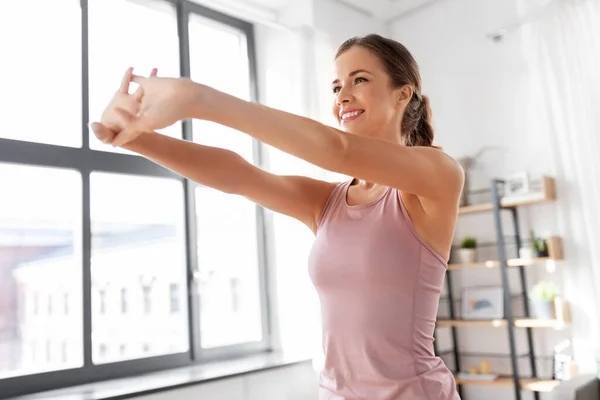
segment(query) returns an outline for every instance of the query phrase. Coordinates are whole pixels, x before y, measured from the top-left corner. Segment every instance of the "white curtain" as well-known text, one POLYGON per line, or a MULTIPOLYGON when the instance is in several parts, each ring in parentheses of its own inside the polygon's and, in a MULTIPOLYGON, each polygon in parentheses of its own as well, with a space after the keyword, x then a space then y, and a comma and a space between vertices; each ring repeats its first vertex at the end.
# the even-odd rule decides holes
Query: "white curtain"
POLYGON ((572 304, 574 322, 573 339, 576 355, 583 362, 593 363, 593 349, 600 349, 600 336, 597 331, 600 321, 600 0, 558 0, 546 7, 544 13, 524 27, 526 42, 525 51, 531 62, 532 70, 541 103, 541 123, 547 127, 550 153, 549 161, 553 162, 558 185, 559 217, 564 235, 565 255, 564 271, 566 296, 572 304))

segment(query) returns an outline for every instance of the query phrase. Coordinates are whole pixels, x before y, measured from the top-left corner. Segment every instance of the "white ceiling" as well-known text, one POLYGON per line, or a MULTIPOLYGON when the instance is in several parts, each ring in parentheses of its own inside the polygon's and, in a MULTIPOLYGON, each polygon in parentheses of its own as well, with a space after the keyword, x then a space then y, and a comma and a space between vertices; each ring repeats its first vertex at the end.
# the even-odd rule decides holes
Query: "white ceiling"
MULTIPOLYGON (((318 1, 334 1, 353 9, 365 15, 375 17, 384 21, 389 21, 400 17, 418 9, 428 4, 438 0, 315 0, 318 1)), ((236 0, 247 5, 253 5, 276 11, 284 8, 293 2, 303 1, 305 0, 236 0)))
POLYGON ((390 21, 414 11, 436 0, 335 0, 367 15, 371 15, 384 21, 390 21))
POLYGON ((237 0, 238 2, 245 3, 250 6, 253 5, 268 9, 277 11, 282 9, 293 2, 304 1, 306 0, 237 0))

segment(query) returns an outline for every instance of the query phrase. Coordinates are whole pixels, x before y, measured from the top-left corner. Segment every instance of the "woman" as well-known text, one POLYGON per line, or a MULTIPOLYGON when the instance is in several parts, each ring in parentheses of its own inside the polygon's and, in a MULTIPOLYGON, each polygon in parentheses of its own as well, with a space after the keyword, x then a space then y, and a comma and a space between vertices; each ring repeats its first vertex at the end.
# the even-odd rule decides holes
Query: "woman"
POLYGON ((434 146, 428 99, 422 95, 418 66, 406 48, 395 41, 376 35, 351 38, 341 45, 334 59, 335 78, 332 84, 333 110, 341 129, 326 126, 312 120, 241 100, 187 79, 157 77, 154 69, 149 78, 136 76, 128 69, 120 88, 99 122, 91 125, 98 139, 138 153, 192 180, 224 192, 241 195, 272 210, 291 216, 307 225, 317 235, 309 259, 309 271, 321 300, 325 367, 321 374, 319 389, 321 399, 403 399, 458 400, 454 377, 433 351, 433 335, 438 305, 456 222, 464 175, 457 162, 434 146), (153 131, 190 117, 208 120, 236 129, 272 146, 328 170, 354 177, 346 182, 331 183, 299 176, 278 176, 258 169, 233 152, 200 145, 164 136, 153 131), (127 94, 130 80, 141 86, 132 96, 127 94))

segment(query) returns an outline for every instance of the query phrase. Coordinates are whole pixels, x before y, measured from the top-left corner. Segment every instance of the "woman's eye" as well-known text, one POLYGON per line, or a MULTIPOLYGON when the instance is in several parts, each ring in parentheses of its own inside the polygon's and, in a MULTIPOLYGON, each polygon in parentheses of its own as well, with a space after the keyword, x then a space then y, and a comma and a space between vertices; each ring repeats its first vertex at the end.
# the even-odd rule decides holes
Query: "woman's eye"
MULTIPOLYGON (((356 77, 354 81, 355 84, 363 82, 367 82, 369 81, 365 78, 361 77, 356 77)), ((339 86, 337 86, 332 89, 333 93, 338 93, 341 89, 341 87, 339 86)))

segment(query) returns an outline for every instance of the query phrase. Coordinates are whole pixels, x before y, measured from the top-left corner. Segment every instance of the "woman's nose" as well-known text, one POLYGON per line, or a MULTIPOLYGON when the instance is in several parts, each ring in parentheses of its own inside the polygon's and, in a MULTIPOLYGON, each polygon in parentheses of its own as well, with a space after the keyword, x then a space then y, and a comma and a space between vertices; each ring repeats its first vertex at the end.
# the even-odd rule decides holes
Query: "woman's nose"
POLYGON ((351 102, 352 98, 353 98, 352 94, 351 89, 349 89, 341 88, 339 92, 338 91, 337 101, 338 105, 343 105, 341 104, 351 102))

